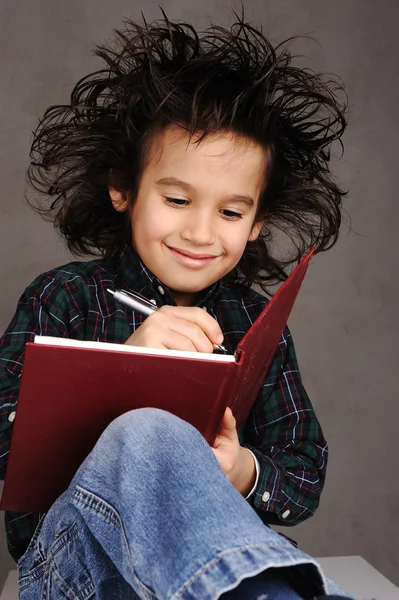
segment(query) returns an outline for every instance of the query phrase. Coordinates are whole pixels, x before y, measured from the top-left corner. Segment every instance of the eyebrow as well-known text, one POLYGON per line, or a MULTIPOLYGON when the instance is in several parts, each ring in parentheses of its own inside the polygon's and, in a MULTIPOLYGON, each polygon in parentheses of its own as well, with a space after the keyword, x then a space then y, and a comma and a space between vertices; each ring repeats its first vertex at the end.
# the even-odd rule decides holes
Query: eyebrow
MULTIPOLYGON (((187 192, 195 191, 195 188, 189 183, 174 177, 166 177, 156 181, 157 185, 169 187, 177 187, 187 192)), ((255 203, 254 199, 250 195, 235 194, 231 194, 226 197, 226 199, 244 204, 249 207, 254 207, 255 203)))

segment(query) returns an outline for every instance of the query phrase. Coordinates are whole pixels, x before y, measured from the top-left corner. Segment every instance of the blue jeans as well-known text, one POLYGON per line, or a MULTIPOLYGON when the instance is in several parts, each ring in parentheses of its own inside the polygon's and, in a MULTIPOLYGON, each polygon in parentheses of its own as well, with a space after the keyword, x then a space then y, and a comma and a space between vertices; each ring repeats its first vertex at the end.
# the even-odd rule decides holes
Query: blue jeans
POLYGON ((312 597, 328 589, 328 585, 316 562, 262 522, 251 507, 227 480, 207 443, 193 427, 166 412, 153 409, 142 409, 127 413, 111 423, 76 474, 68 489, 55 503, 39 525, 27 551, 19 562, 19 592, 21 600, 46 599, 106 600, 167 599, 173 600, 258 599, 262 598, 291 600, 312 597))

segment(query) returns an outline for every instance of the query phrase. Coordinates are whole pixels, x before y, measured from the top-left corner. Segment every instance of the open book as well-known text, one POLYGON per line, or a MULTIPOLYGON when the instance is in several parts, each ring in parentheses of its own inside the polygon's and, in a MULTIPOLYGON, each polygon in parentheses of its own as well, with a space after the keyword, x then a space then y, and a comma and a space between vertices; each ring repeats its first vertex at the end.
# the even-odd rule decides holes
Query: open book
POLYGON ((215 440, 225 408, 230 405, 239 428, 247 419, 265 378, 313 253, 312 249, 286 280, 239 343, 234 356, 142 348, 118 344, 36 336, 33 343, 26 343, 25 360, 4 488, 0 506, 2 510, 46 512, 59 495, 66 489, 79 466, 92 449, 101 434, 113 419, 129 410, 146 407, 152 407, 166 410, 189 422, 201 432, 210 444, 215 440))

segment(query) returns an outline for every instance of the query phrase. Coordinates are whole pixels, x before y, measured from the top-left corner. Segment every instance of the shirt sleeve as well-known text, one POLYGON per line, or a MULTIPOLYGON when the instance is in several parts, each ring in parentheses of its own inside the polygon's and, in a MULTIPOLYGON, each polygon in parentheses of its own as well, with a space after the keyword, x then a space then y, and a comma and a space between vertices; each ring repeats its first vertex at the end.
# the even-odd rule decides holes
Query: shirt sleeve
POLYGON ((253 409, 246 423, 239 433, 241 444, 251 450, 256 457, 260 466, 260 471, 255 491, 250 496, 248 500, 265 524, 294 525, 313 515, 319 503, 320 495, 324 484, 328 450, 322 431, 302 382, 291 335, 287 327, 284 332, 270 369, 253 409))
POLYGON ((25 344, 33 340, 35 335, 48 335, 62 337, 68 337, 68 319, 64 317, 67 312, 67 296, 62 287, 52 278, 47 279, 43 276, 34 281, 26 290, 19 300, 16 312, 10 324, 0 339, 0 479, 4 479, 5 475, 12 433, 12 425, 14 420, 24 361, 25 344))
POLYGON ((260 472, 260 465, 258 460, 253 452, 248 448, 246 448, 251 454, 253 457, 253 461, 254 459, 256 473, 255 474, 255 481, 253 487, 245 498, 247 501, 254 494, 258 485, 259 478, 260 472))

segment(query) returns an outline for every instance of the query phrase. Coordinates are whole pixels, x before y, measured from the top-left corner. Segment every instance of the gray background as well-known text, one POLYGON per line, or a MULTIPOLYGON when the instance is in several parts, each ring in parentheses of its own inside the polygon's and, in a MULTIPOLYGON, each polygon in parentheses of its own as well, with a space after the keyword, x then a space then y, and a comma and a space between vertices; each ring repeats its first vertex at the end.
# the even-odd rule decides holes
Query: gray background
MULTIPOLYGON (((304 41, 293 48, 308 55, 313 68, 339 73, 346 83, 351 105, 351 125, 346 137, 346 152, 336 171, 350 191, 346 206, 352 220, 353 233, 344 228, 340 241, 332 251, 315 259, 291 320, 304 379, 330 444, 331 456, 325 491, 316 517, 288 532, 311 554, 320 556, 359 554, 399 585, 398 451, 397 428, 399 417, 396 389, 396 338, 398 330, 398 284, 394 266, 398 258, 397 231, 399 219, 397 199, 397 113, 399 84, 397 38, 399 27, 399 3, 395 0, 302 0, 244 0, 248 18, 262 23, 267 34, 278 40, 298 33, 314 35, 322 45, 304 41)), ((0 0, 0 256, 0 332, 6 327, 13 313, 18 296, 37 274, 71 259, 50 226, 42 222, 23 202, 24 172, 27 165, 30 135, 39 114, 49 105, 66 99, 72 83, 98 65, 90 53, 93 44, 109 36, 111 29, 120 25, 122 16, 138 17, 143 9, 148 18, 159 17, 157 2, 111 0, 0 0)), ((205 25, 204 15, 225 23, 229 21, 228 0, 165 0, 161 3, 171 18, 189 19, 198 25, 205 25)), ((1 532, 0 583, 13 563, 8 559, 1 532)))

